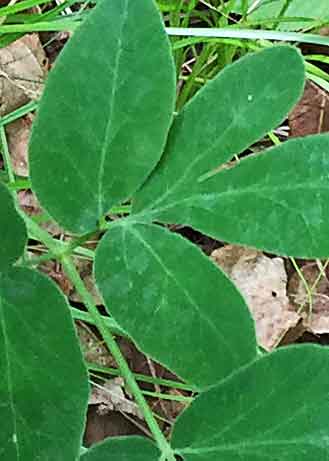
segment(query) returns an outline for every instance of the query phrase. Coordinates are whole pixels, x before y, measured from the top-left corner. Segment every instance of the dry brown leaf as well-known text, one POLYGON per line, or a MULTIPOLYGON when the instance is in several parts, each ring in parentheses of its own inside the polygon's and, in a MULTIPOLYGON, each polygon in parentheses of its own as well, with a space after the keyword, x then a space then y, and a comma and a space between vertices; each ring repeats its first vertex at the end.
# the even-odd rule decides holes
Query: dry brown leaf
POLYGON ((82 322, 76 322, 76 326, 84 358, 86 362, 95 364, 111 368, 116 367, 116 363, 112 356, 109 352, 107 348, 102 342, 96 334, 87 325, 82 322))
POLYGON ((45 70, 46 58, 37 34, 31 34, 17 40, 4 48, 0 49, 0 117, 8 113, 27 103, 32 99, 38 99, 41 94, 45 77, 45 70))
POLYGON ((34 117, 32 114, 29 114, 24 117, 14 121, 6 126, 6 132, 8 143, 8 145, 14 171, 18 176, 27 177, 29 176, 28 159, 28 143, 30 135, 32 124, 34 117))
POLYGON ((89 405, 98 405, 98 414, 105 414, 111 411, 115 411, 127 413, 137 417, 143 420, 143 416, 137 404, 127 398, 124 392, 124 381, 120 376, 113 379, 105 381, 102 386, 98 385, 94 385, 89 400, 89 405))
POLYGON ((292 276, 289 282, 288 288, 290 296, 297 309, 303 308, 302 313, 304 326, 309 331, 315 334, 320 334, 329 333, 329 282, 326 276, 320 276, 320 271, 316 263, 312 262, 313 263, 308 263, 301 268, 301 272, 310 289, 318 278, 318 282, 312 294, 312 308, 310 307, 308 294, 303 282, 297 273, 292 276))
POLYGON ((29 190, 22 190, 18 192, 18 202, 20 206, 24 211, 27 214, 33 216, 38 214, 41 213, 41 209, 39 204, 34 194, 29 190))
POLYGON ((291 136, 304 136, 329 131, 329 94, 313 82, 307 81, 305 88, 304 95, 289 116, 289 123, 291 130, 291 136))
POLYGON ((240 290, 246 300, 256 324, 256 331, 258 342, 261 346, 267 350, 273 349, 279 342, 284 332, 294 326, 298 323, 299 317, 295 310, 291 307, 286 292, 287 275, 284 266, 283 259, 278 257, 273 258, 269 258, 259 251, 238 246, 233 245, 229 245, 214 251, 211 256, 214 261, 227 273, 235 284, 240 290))
MULTIPOLYGON (((21 190, 18 194, 18 202, 20 206, 24 211, 27 214, 31 216, 35 216, 43 212, 36 197, 31 190, 21 190)), ((66 232, 53 221, 49 220, 40 224, 42 228, 46 230, 53 235, 60 235, 66 232)))

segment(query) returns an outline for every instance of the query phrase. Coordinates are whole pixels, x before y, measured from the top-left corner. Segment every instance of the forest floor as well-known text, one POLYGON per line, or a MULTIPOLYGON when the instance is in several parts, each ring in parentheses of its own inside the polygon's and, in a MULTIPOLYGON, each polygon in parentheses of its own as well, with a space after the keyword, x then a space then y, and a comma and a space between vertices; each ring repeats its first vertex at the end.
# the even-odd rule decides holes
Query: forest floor
MULTIPOLYGON (((71 236, 56 225, 41 209, 30 187, 28 159, 28 139, 44 84, 60 53, 71 35, 71 25, 81 20, 90 8, 90 3, 45 2, 29 2, 29 9, 20 11, 17 7, 20 3, 10 2, 0 24, 16 26, 1 35, 0 63, 1 91, 0 114, 5 128, 2 149, 8 149, 15 174, 20 206, 43 225, 56 239, 69 240, 71 236), (52 31, 53 20, 62 19, 61 30, 52 31), (43 30, 36 32, 38 22, 44 23, 43 30)), ((194 243, 229 275, 244 296, 255 320, 258 340, 261 347, 266 350, 297 342, 311 342, 329 345, 329 260, 303 260, 279 256, 214 240, 186 226, 171 226, 171 230, 180 234, 194 243)), ((257 39, 231 38, 200 39, 193 37, 171 37, 177 72, 177 111, 181 109, 205 83, 228 65, 240 57, 270 44, 261 34, 264 29, 283 32, 287 29, 283 17, 255 21, 251 15, 245 15, 231 9, 232 2, 223 2, 214 0, 189 2, 169 0, 158 1, 166 26, 191 28, 200 27, 214 28, 238 26, 242 29, 252 28, 260 33, 257 39)), ((89 370, 93 390, 90 398, 85 443, 87 447, 107 436, 148 433, 145 424, 117 372, 115 363, 93 326, 83 320, 84 307, 58 262, 50 260, 41 264, 39 268, 55 280, 69 300, 89 370)), ((275 141, 284 142, 289 138, 329 131, 329 47, 318 43, 307 43, 293 42, 305 56, 308 78, 303 97, 284 122, 271 134, 244 152, 238 157, 252 154, 272 145, 275 141)), ((175 380, 175 376, 138 351, 128 339, 119 338, 120 346, 134 372, 141 375, 142 386, 164 431, 169 432, 172 423, 188 402, 191 392, 182 385, 164 386, 164 379, 175 380)), ((76 262, 83 279, 91 289, 100 311, 105 314, 101 299, 97 293, 92 278, 92 257, 76 255, 76 262)), ((295 25, 292 29, 307 34, 329 35, 329 28, 317 18, 312 21, 295 25)), ((42 243, 31 239, 28 245, 28 253, 33 256, 41 256, 46 250, 42 243)), ((5 164, 0 157, 0 179, 6 181, 5 164)), ((98 241, 87 241, 85 248, 93 250, 98 241)), ((7 6, 6 1, 1 0, 1 7, 7 6)))

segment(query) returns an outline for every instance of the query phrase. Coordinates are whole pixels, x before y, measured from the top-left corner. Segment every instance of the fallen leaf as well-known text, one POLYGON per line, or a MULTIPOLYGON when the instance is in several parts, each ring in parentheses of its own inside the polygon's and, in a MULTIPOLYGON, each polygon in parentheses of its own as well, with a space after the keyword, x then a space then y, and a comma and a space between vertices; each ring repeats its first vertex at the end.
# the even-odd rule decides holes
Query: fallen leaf
POLYGON ((13 111, 33 99, 38 99, 41 95, 46 72, 45 66, 47 60, 37 34, 31 34, 17 40, 6 47, 0 49, 0 117, 13 111))
POLYGON ((98 385, 93 386, 89 401, 89 405, 98 405, 98 412, 101 414, 105 414, 110 411, 115 411, 127 413, 137 417, 143 419, 142 413, 137 404, 127 398, 124 392, 124 381, 120 376, 113 379, 105 381, 102 386, 98 385))
MULTIPOLYGON (((127 416, 115 411, 110 411, 104 415, 100 415, 98 412, 97 405, 89 405, 87 415, 87 419, 85 433, 83 439, 83 444, 85 447, 89 447, 94 444, 100 442, 106 438, 111 437, 115 437, 131 435, 136 435, 145 436, 145 432, 139 429, 136 424, 127 419, 127 416)), ((139 425, 144 425, 141 421, 139 425)))
POLYGON ((22 177, 29 177, 28 158, 28 143, 30 135, 32 124, 34 117, 31 113, 26 116, 6 125, 6 132, 9 150, 12 162, 12 164, 15 174, 22 177))
POLYGON ((301 99, 289 116, 289 123, 291 130, 291 136, 297 137, 298 136, 304 136, 329 131, 329 94, 313 82, 308 81, 306 84, 303 97, 301 99))
MULTIPOLYGON (((34 216, 39 215, 43 212, 36 197, 30 189, 26 189, 18 192, 18 202, 20 206, 24 211, 27 215, 34 216)), ((49 218, 49 220, 40 224, 41 227, 46 230, 53 235, 60 235, 66 233, 63 229, 57 225, 57 223, 49 218)))
POLYGON ((269 350, 273 349, 280 341, 284 333, 298 323, 299 316, 289 302, 286 291, 287 277, 283 259, 278 257, 271 258, 256 250, 233 245, 228 245, 214 251, 210 256, 229 276, 242 293, 249 307, 255 322, 258 342, 264 349, 269 350))

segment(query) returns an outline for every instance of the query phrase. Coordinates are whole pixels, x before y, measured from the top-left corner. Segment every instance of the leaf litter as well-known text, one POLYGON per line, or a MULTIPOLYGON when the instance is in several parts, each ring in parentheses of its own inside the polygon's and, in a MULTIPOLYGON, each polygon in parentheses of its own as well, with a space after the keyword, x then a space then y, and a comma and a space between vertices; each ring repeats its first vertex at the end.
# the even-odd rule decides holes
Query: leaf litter
POLYGON ((0 49, 0 95, 0 115, 3 116, 17 109, 31 100, 39 99, 41 95, 46 74, 46 66, 47 60, 39 39, 38 34, 33 34, 22 37, 4 48, 0 49))
POLYGON ((289 329, 297 325, 299 317, 295 310, 291 305, 286 291, 287 277, 283 259, 278 257, 271 258, 256 250, 234 245, 227 245, 212 252, 211 257, 227 274, 237 286, 244 297, 253 317, 255 322, 257 338, 260 345, 267 350, 271 350, 277 346, 284 332, 289 329))
POLYGON ((300 269, 304 280, 296 273, 291 278, 289 282, 289 295, 296 309, 300 311, 300 315, 306 330, 316 335, 329 333, 329 283, 328 276, 329 272, 327 268, 323 270, 317 262, 308 262, 300 269), (305 282, 309 288, 306 290, 305 282))

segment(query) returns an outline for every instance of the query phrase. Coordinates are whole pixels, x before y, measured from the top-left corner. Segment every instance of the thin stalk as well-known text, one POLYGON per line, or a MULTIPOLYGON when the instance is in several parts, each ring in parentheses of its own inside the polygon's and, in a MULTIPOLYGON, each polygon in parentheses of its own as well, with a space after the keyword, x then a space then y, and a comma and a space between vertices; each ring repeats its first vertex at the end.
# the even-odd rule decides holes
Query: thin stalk
POLYGON ((287 32, 264 30, 239 29, 231 27, 221 28, 180 28, 170 27, 166 29, 168 36, 203 37, 228 38, 248 39, 255 40, 271 40, 306 43, 311 43, 328 46, 329 44, 329 38, 320 35, 291 32, 287 32))
MULTIPOLYGON (((94 319, 89 313, 73 307, 74 306, 70 306, 71 316, 72 314, 73 319, 82 321, 90 324, 95 325, 94 319)), ((129 338, 128 334, 110 317, 102 316, 103 321, 113 334, 116 335, 129 338)), ((101 373, 106 373, 105 368, 105 370, 97 369, 97 370, 93 367, 94 371, 98 371, 103 372, 101 373)), ((90 369, 91 365, 87 364, 90 369)))
POLYGON ((61 254, 64 243, 60 242, 53 238, 44 230, 31 218, 27 215, 21 211, 21 215, 25 222, 28 231, 31 236, 37 240, 41 241, 45 245, 46 245, 53 254, 57 257, 61 254))
POLYGON ((248 13, 248 6, 249 8, 248 0, 242 0, 242 16, 243 22, 246 18, 248 13))
POLYGON ((302 271, 299 267, 295 259, 296 258, 291 257, 290 259, 293 265, 293 266, 297 273, 306 291, 307 296, 309 305, 309 313, 310 317, 312 315, 313 307, 313 297, 312 288, 310 288, 304 276, 302 271))
POLYGON ((158 399, 171 401, 175 401, 188 404, 195 400, 191 397, 184 396, 180 395, 174 395, 170 394, 158 393, 157 392, 142 390, 143 395, 158 399))
MULTIPOLYGON (((178 395, 168 394, 160 392, 149 391, 142 389, 141 390, 142 394, 153 398, 164 400, 181 402, 182 403, 190 403, 194 400, 193 397, 190 397, 182 395, 178 395)), ((91 380, 90 379, 91 384, 92 384, 102 389, 106 392, 108 390, 104 385, 107 381, 103 380, 103 385, 100 385, 95 382, 91 380)), ((92 378, 99 379, 99 375, 98 377, 95 373, 89 373, 89 374, 92 378)))
POLYGON ((207 61, 209 57, 211 50, 211 45, 206 45, 203 49, 193 67, 192 72, 189 76, 178 98, 177 105, 177 109, 179 112, 186 102, 190 95, 194 84, 195 84, 195 78, 197 77, 203 66, 207 61))
MULTIPOLYGON (((145 383, 155 384, 175 389, 184 390, 193 392, 197 392, 197 389, 191 386, 177 381, 160 378, 155 378, 151 376, 146 375, 137 373, 133 373, 136 381, 146 382, 145 383)), ((114 368, 106 367, 91 363, 87 363, 88 369, 97 372, 114 376, 121 376, 120 370, 114 368)))
POLYGON ((27 104, 8 114, 4 116, 0 119, 0 126, 5 125, 12 122, 37 109, 38 105, 38 101, 32 101, 34 102, 27 103, 27 104))
POLYGON ((0 16, 5 16, 12 15, 18 12, 31 8, 35 6, 39 6, 43 4, 48 2, 50 0, 23 0, 17 4, 4 6, 5 7, 0 8, 0 16))
POLYGON ((61 259, 63 267, 67 275, 75 287, 81 298, 88 310, 112 355, 115 360, 122 375, 126 381, 127 385, 134 396, 135 400, 143 414, 145 420, 157 443, 160 450, 164 454, 168 461, 176 461, 173 451, 159 427, 156 420, 141 391, 120 349, 99 313, 91 295, 85 286, 70 256, 64 255, 61 259))
POLYGON ((44 254, 36 257, 32 257, 28 259, 24 260, 23 264, 22 265, 26 267, 37 266, 45 262, 55 259, 55 255, 51 252, 48 252, 44 254))
POLYGON ((81 246, 93 237, 97 231, 93 231, 85 234, 81 236, 77 237, 73 239, 67 244, 67 248, 66 252, 67 254, 71 254, 76 248, 81 248, 81 246))
POLYGON ((15 180, 15 182, 8 184, 7 185, 8 189, 14 192, 26 189, 30 189, 30 181, 26 180, 22 180, 18 179, 20 180, 15 180))
POLYGON ((15 175, 12 167, 10 155, 4 126, 0 126, 0 135, 2 147, 2 153, 6 171, 8 176, 9 182, 11 184, 15 183, 15 175))

